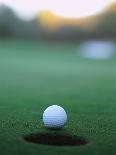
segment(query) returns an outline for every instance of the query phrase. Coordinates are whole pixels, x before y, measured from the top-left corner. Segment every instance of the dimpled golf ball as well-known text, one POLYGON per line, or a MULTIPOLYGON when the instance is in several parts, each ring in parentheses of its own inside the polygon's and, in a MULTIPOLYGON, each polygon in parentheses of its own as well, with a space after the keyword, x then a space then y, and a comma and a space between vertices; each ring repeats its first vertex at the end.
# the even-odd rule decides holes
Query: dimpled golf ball
POLYGON ((67 120, 67 115, 64 109, 61 107, 57 105, 54 105, 50 106, 44 111, 43 116, 43 122, 46 128, 52 128, 50 129, 55 128, 57 129, 58 127, 58 129, 64 127, 65 124, 67 120))

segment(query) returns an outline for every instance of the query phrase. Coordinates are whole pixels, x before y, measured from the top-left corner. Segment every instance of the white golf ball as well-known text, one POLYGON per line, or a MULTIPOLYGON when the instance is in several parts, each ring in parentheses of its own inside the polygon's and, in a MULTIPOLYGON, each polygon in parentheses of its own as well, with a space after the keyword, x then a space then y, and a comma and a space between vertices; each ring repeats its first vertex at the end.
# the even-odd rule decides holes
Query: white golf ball
POLYGON ((50 106, 44 111, 43 116, 43 122, 45 126, 45 127, 50 128, 62 128, 65 124, 67 120, 67 115, 64 109, 61 107, 57 105, 53 105, 51 106, 50 106))

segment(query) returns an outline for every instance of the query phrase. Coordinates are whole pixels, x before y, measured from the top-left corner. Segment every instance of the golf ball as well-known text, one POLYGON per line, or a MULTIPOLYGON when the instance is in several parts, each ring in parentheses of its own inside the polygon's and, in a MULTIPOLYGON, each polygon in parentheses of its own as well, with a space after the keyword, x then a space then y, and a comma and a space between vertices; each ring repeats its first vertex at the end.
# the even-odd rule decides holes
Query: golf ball
POLYGON ((64 109, 61 107, 57 105, 54 105, 50 106, 44 111, 43 116, 43 122, 46 128, 57 128, 55 129, 59 128, 62 128, 65 124, 67 120, 67 115, 64 109))

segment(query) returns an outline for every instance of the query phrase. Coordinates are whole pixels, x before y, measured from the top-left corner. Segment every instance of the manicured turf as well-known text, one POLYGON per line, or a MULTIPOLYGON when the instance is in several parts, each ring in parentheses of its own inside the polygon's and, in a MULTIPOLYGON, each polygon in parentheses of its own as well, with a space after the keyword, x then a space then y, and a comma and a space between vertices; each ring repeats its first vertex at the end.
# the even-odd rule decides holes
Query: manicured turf
POLYGON ((116 155, 116 94, 115 96, 116 88, 116 81, 115 60, 96 61, 83 59, 76 52, 77 46, 76 44, 56 43, 47 43, 37 42, 33 43, 29 42, 19 41, 0 40, 0 154, 3 155, 21 155, 39 155, 43 154, 50 155, 92 155, 116 155), (88 144, 77 147, 64 147, 41 145, 25 142, 22 136, 32 133, 48 133, 52 134, 52 132, 56 134, 71 135, 75 135, 83 137, 88 140, 88 144), (42 113, 46 107, 53 104, 57 104, 64 107, 68 115, 68 122, 64 129, 60 131, 49 131, 44 128, 42 122, 42 113))

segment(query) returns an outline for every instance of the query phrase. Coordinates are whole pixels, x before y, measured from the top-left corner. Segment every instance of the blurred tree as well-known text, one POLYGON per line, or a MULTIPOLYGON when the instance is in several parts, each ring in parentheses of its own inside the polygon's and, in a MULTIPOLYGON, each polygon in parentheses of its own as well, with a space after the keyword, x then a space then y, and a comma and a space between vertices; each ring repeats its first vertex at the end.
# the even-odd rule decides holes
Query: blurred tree
POLYGON ((16 16, 12 10, 5 6, 1 6, 0 9, 0 37, 15 37, 19 38, 38 39, 44 39, 69 40, 73 40, 74 41, 92 38, 116 38, 116 3, 113 4, 113 5, 108 8, 105 12, 99 15, 85 18, 86 19, 76 19, 72 21, 77 24, 73 25, 68 24, 64 24, 64 25, 60 23, 59 18, 57 22, 56 18, 52 14, 48 13, 41 14, 30 21, 26 21, 22 20, 16 16), (52 27, 51 29, 47 29, 46 20, 47 19, 49 26, 53 26, 52 27), (43 25, 42 23, 44 23, 44 27, 43 25))
POLYGON ((94 36, 102 38, 116 38, 116 3, 115 3, 109 7, 102 15, 99 16, 101 17, 97 17, 101 19, 100 22, 100 23, 95 30, 93 34, 94 36))
POLYGON ((39 37, 41 33, 39 26, 39 22, 35 19, 34 19, 30 21, 24 21, 18 18, 11 9, 5 6, 1 6, 0 9, 0 37, 15 37, 32 38, 39 38, 39 37))
POLYGON ((1 6, 0 9, 0 35, 1 37, 8 36, 13 36, 14 34, 12 22, 16 19, 13 18, 15 17, 12 11, 8 8, 4 6, 1 6))

